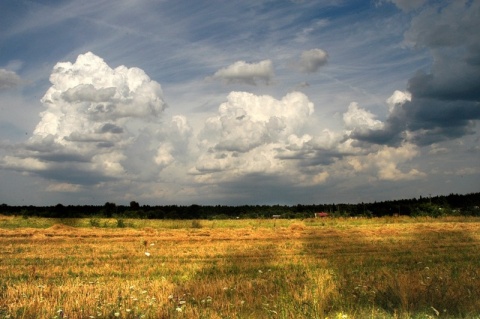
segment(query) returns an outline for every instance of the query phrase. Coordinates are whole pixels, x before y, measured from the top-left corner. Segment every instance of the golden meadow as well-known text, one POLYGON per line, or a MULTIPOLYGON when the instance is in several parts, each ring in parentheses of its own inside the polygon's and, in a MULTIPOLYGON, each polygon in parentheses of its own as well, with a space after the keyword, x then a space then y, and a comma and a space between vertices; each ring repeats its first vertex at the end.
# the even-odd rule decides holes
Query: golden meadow
POLYGON ((0 216, 0 318, 480 318, 480 219, 460 217, 427 218, 389 217, 384 218, 279 220, 199 220, 181 221, 126 219, 49 219, 0 216))

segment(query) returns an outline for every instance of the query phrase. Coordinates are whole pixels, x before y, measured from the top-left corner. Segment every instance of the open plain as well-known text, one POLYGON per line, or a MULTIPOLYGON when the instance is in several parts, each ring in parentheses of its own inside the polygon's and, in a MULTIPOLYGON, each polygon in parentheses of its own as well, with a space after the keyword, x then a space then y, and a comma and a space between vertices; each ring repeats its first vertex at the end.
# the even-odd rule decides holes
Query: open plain
POLYGON ((463 217, 419 218, 398 217, 346 219, 337 218, 294 220, 186 220, 94 219, 49 219, 0 216, 0 318, 480 318, 480 219, 463 217))

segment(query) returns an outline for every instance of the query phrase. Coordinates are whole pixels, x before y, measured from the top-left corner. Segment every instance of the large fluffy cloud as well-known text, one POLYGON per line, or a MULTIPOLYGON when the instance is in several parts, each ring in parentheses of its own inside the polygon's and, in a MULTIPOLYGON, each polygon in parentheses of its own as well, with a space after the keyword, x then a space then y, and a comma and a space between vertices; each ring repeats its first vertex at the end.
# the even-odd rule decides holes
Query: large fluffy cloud
MULTIPOLYGON (((389 129, 389 123, 380 121, 374 114, 352 102, 343 115, 343 130, 334 130, 319 126, 314 116, 314 104, 304 93, 292 92, 279 99, 266 95, 257 95, 246 92, 231 92, 215 113, 206 119, 201 130, 195 133, 185 116, 177 115, 168 120, 164 119, 165 104, 160 84, 150 79, 141 69, 122 66, 112 69, 99 57, 91 53, 79 55, 75 63, 67 62, 57 63, 50 76, 51 86, 41 100, 45 108, 29 140, 0 160, 1 167, 37 175, 50 181, 45 190, 57 192, 80 192, 95 187, 125 194, 125 198, 150 198, 177 196, 177 192, 197 198, 205 191, 228 189, 242 190, 244 195, 256 191, 250 184, 275 189, 294 187, 316 187, 332 180, 344 180, 358 176, 376 180, 405 180, 424 177, 423 173, 407 164, 420 150, 412 143, 401 141, 395 147, 358 142, 371 138, 371 132, 383 132, 389 129)), ((397 91, 387 102, 391 115, 412 98, 408 93, 397 91)))
POLYGON ((355 140, 348 136, 353 134, 383 127, 383 123, 375 118, 373 114, 359 107, 356 103, 352 103, 343 117, 345 128, 345 132, 337 132, 326 129, 313 129, 312 115, 314 111, 314 105, 303 93, 293 92, 278 100, 270 96, 259 96, 244 92, 231 92, 226 102, 220 105, 217 115, 207 119, 204 127, 199 136, 199 148, 203 150, 190 172, 199 183, 231 183, 249 176, 257 179, 274 177, 294 185, 311 186, 321 184, 332 178, 342 179, 361 174, 380 180, 398 180, 418 178, 425 175, 414 168, 407 171, 398 168, 419 154, 417 148, 411 144, 403 144, 398 147, 379 146, 361 147, 354 145, 355 140))
POLYGON ((274 76, 274 72, 273 65, 271 60, 264 60, 257 63, 248 63, 244 61, 238 61, 228 66, 217 71, 212 77, 214 79, 220 79, 228 83, 241 83, 251 85, 257 85, 259 81, 269 84, 274 76))
POLYGON ((56 63, 50 78, 52 85, 41 99, 45 108, 31 138, 13 155, 3 158, 4 167, 32 172, 48 179, 64 183, 86 185, 133 176, 137 179, 151 178, 162 169, 172 164, 172 157, 183 152, 191 131, 184 117, 178 116, 173 118, 170 124, 161 122, 160 117, 166 106, 160 85, 148 77, 141 69, 122 66, 112 69, 99 57, 90 52, 78 56, 75 63, 68 62, 56 63))
POLYGON ((303 93, 293 92, 278 100, 270 96, 259 96, 245 92, 233 92, 228 95, 226 102, 220 105, 217 115, 207 119, 204 128, 199 137, 200 148, 204 150, 191 172, 199 176, 198 180, 205 180, 210 178, 226 180, 242 175, 255 173, 264 174, 270 174, 288 171, 286 163, 277 157, 281 149, 285 148, 292 141, 298 140, 302 134, 303 125, 307 122, 314 110, 313 105, 303 93))

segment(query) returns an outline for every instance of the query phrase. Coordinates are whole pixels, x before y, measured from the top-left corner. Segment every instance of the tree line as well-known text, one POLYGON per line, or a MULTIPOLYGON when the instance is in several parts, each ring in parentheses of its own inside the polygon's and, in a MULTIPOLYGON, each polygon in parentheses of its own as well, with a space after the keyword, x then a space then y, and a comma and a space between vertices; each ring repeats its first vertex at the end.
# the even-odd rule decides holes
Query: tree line
POLYGON ((185 206, 177 205, 141 205, 136 201, 132 201, 127 205, 118 205, 109 201, 102 205, 67 205, 59 204, 52 206, 12 206, 5 204, 0 205, 0 215, 21 215, 27 217, 74 218, 97 217, 104 217, 158 219, 222 219, 245 218, 270 218, 275 215, 281 218, 312 218, 316 212, 324 212, 333 217, 374 217, 403 215, 410 216, 430 216, 435 217, 451 215, 480 216, 480 193, 472 193, 468 194, 452 194, 444 196, 424 197, 368 203, 344 204, 308 204, 286 205, 241 205, 237 206, 219 205, 200 205, 194 204, 185 206))

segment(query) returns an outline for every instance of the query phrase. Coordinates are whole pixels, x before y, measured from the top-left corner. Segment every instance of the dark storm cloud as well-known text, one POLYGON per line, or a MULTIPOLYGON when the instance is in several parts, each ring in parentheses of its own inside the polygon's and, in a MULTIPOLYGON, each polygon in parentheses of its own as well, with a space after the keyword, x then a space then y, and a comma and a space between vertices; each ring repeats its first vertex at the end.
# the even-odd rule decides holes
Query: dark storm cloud
POLYGON ((480 119, 480 65, 476 62, 480 61, 480 38, 477 33, 480 28, 480 2, 476 1, 463 2, 459 1, 453 1, 442 8, 434 8, 427 10, 412 21, 412 28, 406 33, 406 39, 415 42, 417 46, 430 48, 434 61, 430 73, 419 72, 409 80, 407 89, 412 95, 412 101, 402 105, 408 130, 415 132, 414 141, 418 144, 427 144, 446 139, 453 139, 471 133, 473 121, 480 119))
MULTIPOLYGON (((435 67, 437 68, 433 72, 428 74, 423 72, 419 72, 408 81, 408 91, 411 92, 414 98, 427 98, 437 100, 441 100, 476 101, 480 100, 480 65, 472 65, 465 59, 457 61, 444 61, 444 63, 436 62, 435 67)), ((478 52, 479 59, 480 61, 480 52, 478 52)))
POLYGON ((408 81, 407 89, 411 94, 411 101, 396 104, 391 111, 382 129, 372 129, 361 132, 353 132, 351 136, 358 140, 379 144, 397 145, 406 139, 419 145, 427 145, 445 140, 458 138, 468 134, 474 133, 474 122, 480 120, 480 38, 477 33, 480 28, 480 2, 476 1, 463 2, 458 0, 442 6, 428 9, 414 19, 410 29, 405 35, 406 42, 411 43, 416 47, 429 49, 433 58, 433 64, 429 72, 419 71, 408 81))
POLYGON ((361 132, 353 131, 350 136, 357 140, 377 144, 382 144, 394 146, 398 146, 403 141, 407 140, 418 145, 428 145, 446 140, 459 138, 465 135, 474 134, 474 120, 480 120, 480 101, 445 100, 428 98, 417 98, 413 97, 412 101, 408 101, 403 104, 396 105, 387 120, 383 129, 362 131, 361 132))

